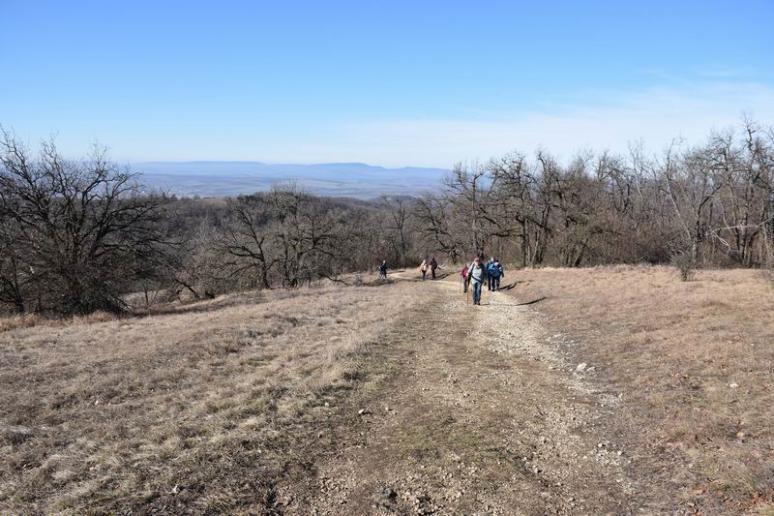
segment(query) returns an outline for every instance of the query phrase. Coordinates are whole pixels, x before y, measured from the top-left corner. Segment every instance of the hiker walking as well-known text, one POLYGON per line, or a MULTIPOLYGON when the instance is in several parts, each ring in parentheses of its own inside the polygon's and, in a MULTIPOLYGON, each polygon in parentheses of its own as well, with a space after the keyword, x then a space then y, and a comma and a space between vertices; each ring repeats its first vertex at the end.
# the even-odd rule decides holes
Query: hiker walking
POLYGON ((422 262, 419 268, 421 275, 421 277, 423 281, 426 279, 426 275, 428 267, 428 262, 426 257, 422 262))
POLYGON ((504 269, 502 265, 498 259, 494 258, 488 268, 488 273, 489 283, 492 291, 498 291, 500 286, 500 281, 503 276, 504 278, 504 269))
POLYGON ((383 260, 378 269, 379 273, 379 279, 382 280, 386 280, 387 278, 387 265, 386 260, 383 260))
POLYGON ((485 270, 480 258, 477 256, 468 269, 468 274, 467 274, 473 293, 473 305, 480 305, 482 287, 485 276, 485 270))
POLYGON ((468 274, 469 264, 465 263, 460 271, 460 275, 462 279, 463 289, 463 293, 467 294, 468 288, 468 274))
POLYGON ((485 263, 484 268, 484 272, 485 272, 488 291, 493 291, 492 284, 492 277, 490 274, 495 258, 490 256, 490 259, 485 263))
POLYGON ((438 268, 438 264, 434 256, 433 256, 429 264, 431 272, 431 277, 434 281, 436 278, 436 269, 438 268))

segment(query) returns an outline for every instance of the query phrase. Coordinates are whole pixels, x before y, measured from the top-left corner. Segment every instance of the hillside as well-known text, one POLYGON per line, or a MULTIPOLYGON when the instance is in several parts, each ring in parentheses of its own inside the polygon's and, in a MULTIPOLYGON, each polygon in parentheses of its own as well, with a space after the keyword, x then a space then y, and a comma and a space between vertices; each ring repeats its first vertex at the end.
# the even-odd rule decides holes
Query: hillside
POLYGON ((168 512, 252 514, 484 514, 589 513, 763 514, 774 508, 770 457, 774 446, 772 380, 774 290, 756 271, 701 271, 694 282, 679 282, 673 269, 658 267, 507 271, 502 293, 485 293, 482 307, 472 307, 462 294, 456 273, 438 281, 418 282, 414 270, 393 273, 393 282, 379 286, 369 275, 364 286, 335 286, 234 295, 172 308, 169 313, 131 318, 90 317, 67 322, 6 320, 0 338, 0 507, 1 513, 168 512))

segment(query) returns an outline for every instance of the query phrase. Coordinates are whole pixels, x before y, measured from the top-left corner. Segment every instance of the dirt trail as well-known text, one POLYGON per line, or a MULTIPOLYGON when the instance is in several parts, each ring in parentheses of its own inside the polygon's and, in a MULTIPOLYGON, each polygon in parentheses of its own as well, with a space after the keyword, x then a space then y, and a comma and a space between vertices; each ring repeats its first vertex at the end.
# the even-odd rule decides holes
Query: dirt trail
POLYGON ((317 474, 287 487, 286 495, 294 492, 285 508, 308 514, 595 514, 635 512, 638 507, 631 507, 633 487, 625 473, 629 458, 610 435, 603 435, 604 420, 615 408, 617 397, 594 391, 583 373, 565 361, 528 306, 517 306, 514 298, 502 293, 485 293, 481 307, 468 304, 458 283, 451 281, 426 281, 416 288, 432 289, 432 302, 390 333, 374 358, 381 381, 371 383, 358 395, 346 430, 332 424, 321 440, 336 443, 325 459, 317 464, 317 474))

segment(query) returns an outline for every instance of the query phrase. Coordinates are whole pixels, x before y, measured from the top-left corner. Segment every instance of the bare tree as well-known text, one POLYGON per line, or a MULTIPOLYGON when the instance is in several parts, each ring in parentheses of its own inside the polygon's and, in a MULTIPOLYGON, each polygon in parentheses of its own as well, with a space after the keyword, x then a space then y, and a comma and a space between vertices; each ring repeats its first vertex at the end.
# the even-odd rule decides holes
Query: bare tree
POLYGON ((691 263, 696 264, 699 259, 700 246, 707 236, 707 213, 712 209, 712 202, 722 185, 711 172, 712 164, 701 150, 695 149, 679 154, 673 146, 666 152, 657 174, 662 178, 661 183, 672 205, 675 221, 679 226, 682 237, 677 253, 687 253, 691 263))
POLYGON ((415 207, 414 215, 418 223, 418 228, 424 239, 424 243, 428 247, 436 249, 444 253, 454 262, 462 256, 466 247, 464 231, 453 228, 451 208, 446 198, 428 195, 417 200, 415 207))
POLYGON ((468 166, 460 164, 456 165, 446 183, 450 201, 452 213, 458 223, 463 227, 467 229, 468 249, 477 252, 484 249, 488 243, 487 232, 484 226, 484 207, 488 190, 486 183, 488 180, 486 167, 476 164, 468 166))
POLYGON ((64 160, 52 142, 43 143, 39 159, 33 160, 26 149, 7 132, 3 132, 0 144, 0 211, 4 220, 5 232, 12 231, 14 252, 11 260, 17 273, 17 286, 23 272, 25 308, 63 313, 86 313, 97 310, 119 311, 126 307, 122 297, 128 279, 139 263, 157 253, 162 243, 156 223, 160 214, 161 198, 143 194, 131 173, 118 169, 106 159, 105 152, 97 148, 88 159, 77 161, 64 160))
POLYGON ((273 236, 270 229, 272 217, 270 204, 265 198, 257 196, 239 197, 228 205, 234 218, 233 225, 227 229, 224 241, 224 249, 238 261, 232 262, 233 274, 239 275, 248 270, 253 271, 261 287, 268 289, 272 288, 271 272, 278 260, 272 253, 273 236))
POLYGON ((411 244, 412 218, 412 214, 410 209, 409 200, 399 197, 383 197, 380 208, 386 212, 384 217, 386 221, 386 238, 393 255, 393 263, 401 265, 406 265, 409 254, 411 244))
POLYGON ((11 218, 7 219, 0 214, 0 305, 8 306, 17 313, 23 313, 26 308, 24 295, 26 284, 29 279, 29 271, 24 270, 24 265, 18 254, 17 239, 14 229, 14 224, 11 218))
POLYGON ((772 221, 771 206, 772 185, 771 174, 773 154, 768 141, 762 136, 756 124, 749 120, 744 121, 742 141, 735 142, 733 133, 714 136, 707 151, 722 184, 718 197, 718 217, 721 223, 712 227, 713 236, 724 246, 733 260, 745 266, 754 265, 755 247, 758 240, 764 236, 772 221))

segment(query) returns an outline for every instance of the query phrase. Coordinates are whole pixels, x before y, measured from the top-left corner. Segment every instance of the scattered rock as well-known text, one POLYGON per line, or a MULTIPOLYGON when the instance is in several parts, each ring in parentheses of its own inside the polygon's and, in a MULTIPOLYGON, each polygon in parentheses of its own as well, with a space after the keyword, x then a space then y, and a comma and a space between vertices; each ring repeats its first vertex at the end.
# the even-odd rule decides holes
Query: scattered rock
POLYGON ((729 384, 729 387, 733 389, 737 388, 740 386, 736 383, 734 382, 729 384))
POLYGON ((397 493, 391 488, 387 487, 382 491, 382 496, 386 499, 391 500, 395 499, 397 497, 397 493))
POLYGON ((587 363, 583 362, 583 363, 578 364, 575 370, 577 372, 581 372, 585 371, 587 367, 587 363))
POLYGON ((361 409, 359 410, 358 411, 358 415, 362 416, 367 415, 372 413, 367 409, 361 409))

